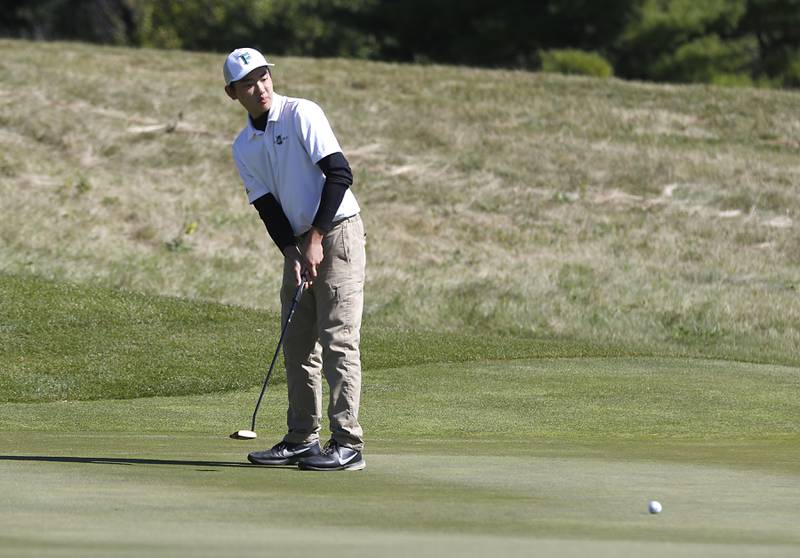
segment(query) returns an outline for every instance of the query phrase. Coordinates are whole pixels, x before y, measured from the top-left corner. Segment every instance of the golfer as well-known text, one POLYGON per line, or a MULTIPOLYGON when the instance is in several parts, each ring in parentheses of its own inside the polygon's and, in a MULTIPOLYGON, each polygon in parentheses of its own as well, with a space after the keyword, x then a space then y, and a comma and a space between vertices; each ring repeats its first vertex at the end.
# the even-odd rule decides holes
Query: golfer
POLYGON ((251 463, 272 466, 295 464, 305 470, 363 470, 363 432, 358 420, 361 387, 360 338, 365 270, 365 234, 356 199, 351 191, 352 171, 321 107, 309 100, 282 96, 274 92, 270 65, 261 53, 248 47, 231 51, 224 64, 225 91, 230 98, 239 102, 249 115, 245 126, 233 143, 233 156, 249 200, 262 219, 271 238, 283 255, 284 268, 281 292, 282 324, 286 319, 295 290, 304 280, 307 284, 284 338, 283 349, 288 391, 287 435, 269 450, 249 453, 251 463), (323 374, 329 386, 328 415, 332 437, 322 450, 319 445, 323 374))

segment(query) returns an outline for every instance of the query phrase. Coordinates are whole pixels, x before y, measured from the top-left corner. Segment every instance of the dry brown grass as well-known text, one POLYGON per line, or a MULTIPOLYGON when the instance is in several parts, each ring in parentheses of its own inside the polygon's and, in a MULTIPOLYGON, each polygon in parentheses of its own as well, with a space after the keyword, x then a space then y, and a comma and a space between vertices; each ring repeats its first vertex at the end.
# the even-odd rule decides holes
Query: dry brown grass
MULTIPOLYGON (((461 68, 288 58, 276 60, 276 91, 314 99, 324 107, 353 166, 368 233, 367 319, 400 327, 454 328, 611 341, 657 350, 703 350, 740 358, 793 360, 800 345, 800 234, 800 95, 790 92, 670 86, 461 68)), ((281 265, 254 211, 248 207, 230 157, 230 143, 245 118, 240 108, 223 95, 220 73, 222 55, 101 48, 84 45, 1 41, 3 82, 0 86, 0 191, 3 219, 0 229, 0 269, 273 309, 281 265)))

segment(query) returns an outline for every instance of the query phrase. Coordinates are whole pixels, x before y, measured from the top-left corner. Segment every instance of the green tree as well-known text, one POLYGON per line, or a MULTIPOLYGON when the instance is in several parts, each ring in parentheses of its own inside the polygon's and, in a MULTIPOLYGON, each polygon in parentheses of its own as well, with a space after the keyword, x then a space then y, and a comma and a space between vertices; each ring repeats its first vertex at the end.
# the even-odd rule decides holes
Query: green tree
POLYGON ((376 31, 383 55, 396 60, 422 60, 471 65, 492 65, 537 68, 539 50, 557 48, 576 48, 603 53, 625 27, 629 15, 637 0, 609 0, 602 2, 587 0, 546 0, 535 2, 524 0, 509 0, 494 3, 481 0, 383 0, 371 18, 371 24, 376 31))
POLYGON ((90 42, 124 45, 131 43, 135 34, 134 0, 8 0, 3 3, 3 8, 0 12, 0 31, 1 35, 38 39, 78 39, 90 42))
POLYGON ((230 0, 226 2, 211 0, 191 0, 179 1, 139 0, 137 7, 139 22, 138 42, 143 45, 164 48, 180 48, 192 50, 213 50, 222 52, 246 45, 275 53, 314 56, 343 56, 376 57, 375 42, 363 17, 377 4, 377 0, 230 0))
MULTIPOLYGON (((567 52, 573 67, 583 55, 571 51, 591 52, 613 64, 614 73, 622 77, 660 81, 746 83, 752 80, 800 88, 800 0, 506 0, 495 3, 475 0, 6 0, 0 13, 0 35, 41 39, 72 39, 112 44, 224 52, 247 44, 271 53, 324 57, 342 56, 400 61, 426 61, 456 64, 539 69, 543 53, 567 52)), ((548 64, 557 62, 551 55, 548 64)))
POLYGON ((617 40, 615 51, 616 68, 621 76, 666 81, 694 81, 713 82, 716 75, 726 75, 747 72, 748 66, 757 53, 754 46, 745 38, 737 37, 737 30, 746 12, 747 0, 706 0, 702 3, 691 0, 640 0, 627 27, 617 40))
POLYGON ((256 30, 274 15, 274 2, 270 0, 230 0, 226 2, 219 2, 211 0, 190 0, 176 1, 138 0, 137 5, 138 35, 137 43, 143 46, 162 48, 225 50, 232 44, 239 46, 250 44, 256 30))
POLYGON ((752 34, 757 38, 759 56, 753 70, 756 76, 775 80, 785 86, 800 87, 800 0, 748 0, 746 16, 742 22, 741 31, 746 34, 752 34))

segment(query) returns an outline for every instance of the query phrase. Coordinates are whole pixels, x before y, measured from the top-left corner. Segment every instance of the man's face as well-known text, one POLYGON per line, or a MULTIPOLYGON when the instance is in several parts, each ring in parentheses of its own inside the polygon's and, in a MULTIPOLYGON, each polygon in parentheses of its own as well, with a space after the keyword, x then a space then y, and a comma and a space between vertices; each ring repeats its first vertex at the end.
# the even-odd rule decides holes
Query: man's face
POLYGON ((266 67, 262 67, 254 70, 241 79, 226 87, 225 89, 229 97, 239 101, 242 106, 247 110, 251 117, 256 118, 270 110, 272 102, 273 86, 270 74, 266 67))

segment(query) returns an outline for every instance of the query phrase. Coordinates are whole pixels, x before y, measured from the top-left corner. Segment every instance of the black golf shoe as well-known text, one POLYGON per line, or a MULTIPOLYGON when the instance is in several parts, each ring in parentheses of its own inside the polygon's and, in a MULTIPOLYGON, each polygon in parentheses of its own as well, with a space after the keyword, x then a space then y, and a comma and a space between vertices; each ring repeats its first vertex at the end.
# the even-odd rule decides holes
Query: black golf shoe
POLYGON ((361 451, 339 445, 336 441, 330 440, 326 445, 321 454, 299 460, 298 467, 303 470, 324 471, 351 470, 360 470, 365 468, 366 464, 361 451))
POLYGON ((308 457, 317 456, 321 454, 321 450, 318 442, 293 444, 281 441, 270 449, 265 451, 253 452, 248 455, 248 460, 252 463, 260 465, 273 466, 280 466, 296 464, 301 459, 308 457))

